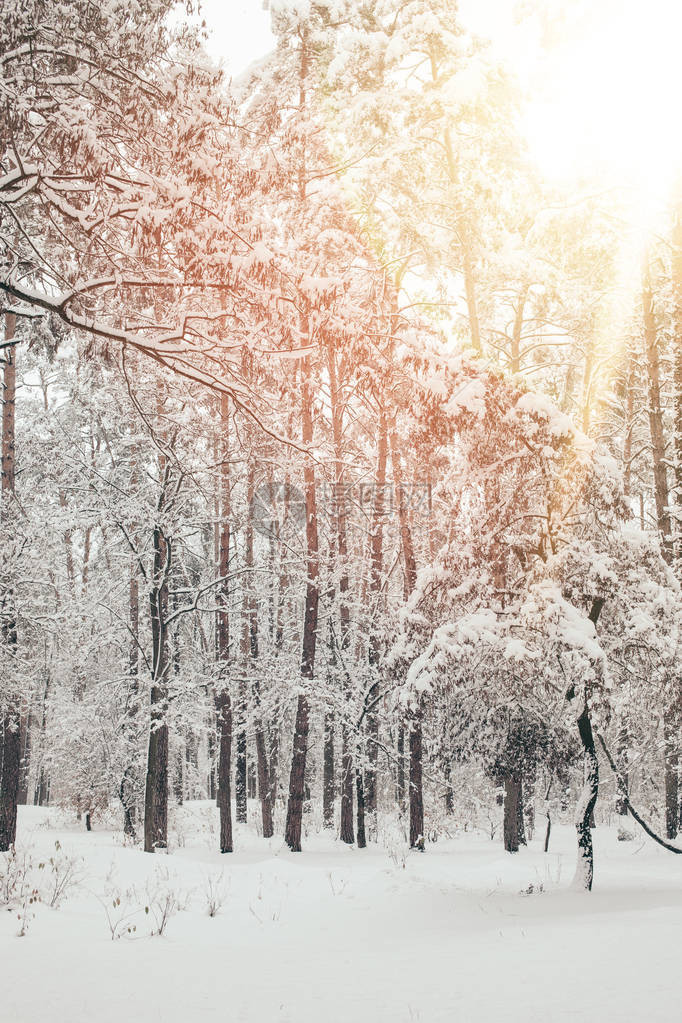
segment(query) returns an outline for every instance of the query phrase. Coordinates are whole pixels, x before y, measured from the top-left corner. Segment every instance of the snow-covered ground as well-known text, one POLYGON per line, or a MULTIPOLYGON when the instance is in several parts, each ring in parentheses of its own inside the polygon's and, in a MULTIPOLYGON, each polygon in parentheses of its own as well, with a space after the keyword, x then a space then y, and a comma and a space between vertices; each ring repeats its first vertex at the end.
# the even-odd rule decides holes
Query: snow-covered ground
POLYGON ((236 828, 237 853, 221 857, 216 851, 214 809, 207 803, 190 803, 180 812, 172 854, 151 856, 123 845, 120 833, 100 829, 88 834, 57 811, 20 808, 19 848, 30 856, 43 901, 0 915, 0 975, 2 979, 2 1019, 16 1023, 88 1023, 286 1021, 301 1023, 433 1021, 671 1021, 680 1019, 679 948, 682 935, 682 860, 642 839, 618 843, 616 827, 596 829, 596 889, 590 894, 572 891, 576 842, 569 826, 553 829, 551 853, 543 855, 540 836, 517 855, 504 854, 500 842, 469 834, 406 855, 398 839, 360 852, 322 836, 309 836, 303 854, 289 854, 279 838, 266 842, 246 826, 236 828), (50 887, 70 857, 78 857, 78 878, 56 910, 48 907, 50 887), (151 937, 166 904, 177 904, 161 937, 151 937), (216 916, 208 916, 211 889, 223 900, 216 916), (20 939, 21 918, 27 917, 27 933, 20 939), (112 929, 125 935, 112 941, 112 929))

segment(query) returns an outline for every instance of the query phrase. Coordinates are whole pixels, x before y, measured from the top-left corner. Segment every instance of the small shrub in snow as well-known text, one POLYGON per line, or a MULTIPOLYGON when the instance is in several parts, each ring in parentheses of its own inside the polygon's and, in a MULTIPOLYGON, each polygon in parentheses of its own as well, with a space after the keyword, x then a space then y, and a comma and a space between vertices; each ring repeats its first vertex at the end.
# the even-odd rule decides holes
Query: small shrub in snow
POLYGON ((125 937, 130 938, 134 936, 137 930, 135 919, 142 912, 133 887, 122 891, 111 887, 103 897, 96 896, 103 907, 112 941, 125 937))
POLYGON ((45 871, 45 882, 43 886, 44 901, 52 908, 58 908, 70 890, 80 884, 82 879, 81 867, 82 858, 68 855, 62 851, 60 841, 55 841, 55 854, 46 861, 38 864, 38 869, 45 871))
POLYGON ((33 869, 33 863, 29 852, 12 847, 9 852, 0 854, 0 905, 11 909, 23 903, 26 892, 32 887, 31 877, 33 869))
POLYGON ((617 837, 618 842, 626 842, 633 841, 635 837, 633 832, 623 827, 619 827, 617 837))
POLYGON ((151 917, 152 921, 152 925, 151 936, 161 936, 165 933, 166 927, 171 917, 175 915, 178 909, 177 900, 174 892, 170 888, 163 891, 157 891, 152 894, 147 905, 145 907, 145 913, 151 917))
POLYGON ((537 883, 530 882, 526 888, 521 890, 519 894, 525 896, 533 895, 538 894, 542 894, 545 892, 545 888, 543 882, 535 882, 537 883))
POLYGON ((407 840, 407 836, 403 827, 399 824, 398 827, 388 828, 384 831, 383 840, 384 848, 394 866, 401 869, 405 868, 408 849, 407 840))
POLYGON ((152 922, 151 936, 162 936, 165 932, 169 920, 179 911, 187 910, 191 896, 190 892, 182 889, 176 890, 172 885, 172 879, 167 867, 160 867, 156 869, 153 879, 148 880, 145 888, 146 894, 145 914, 149 916, 152 922))
POLYGON ((25 936, 28 931, 29 925, 35 916, 35 907, 41 900, 40 894, 37 888, 33 887, 27 887, 24 892, 17 915, 20 925, 17 935, 21 937, 25 936))
POLYGON ((208 916, 212 918, 218 914, 224 903, 227 897, 227 887, 224 881, 224 873, 222 870, 220 874, 207 876, 204 883, 203 893, 205 899, 208 916))

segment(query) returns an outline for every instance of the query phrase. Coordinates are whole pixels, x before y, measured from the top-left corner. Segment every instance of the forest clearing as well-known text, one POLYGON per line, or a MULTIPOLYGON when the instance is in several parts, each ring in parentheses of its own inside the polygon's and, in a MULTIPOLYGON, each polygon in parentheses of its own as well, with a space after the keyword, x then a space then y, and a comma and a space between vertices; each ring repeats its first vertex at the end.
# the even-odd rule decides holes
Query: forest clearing
POLYGON ((238 829, 240 851, 225 861, 215 849, 216 811, 209 803, 192 803, 178 814, 187 837, 168 857, 148 858, 121 843, 119 831, 85 833, 53 813, 26 808, 26 831, 33 858, 54 856, 58 840, 64 856, 79 858, 78 883, 57 911, 40 904, 29 922, 28 946, 16 941, 17 919, 0 915, 0 947, 4 966, 15 979, 6 1004, 7 1018, 22 1023, 44 1018, 84 1023, 95 1017, 105 1023, 121 1019, 213 1020, 340 1021, 353 1017, 387 1023, 463 1020, 574 1020, 577 1016, 574 963, 581 962, 581 998, 594 1019, 671 1021, 677 1017, 677 939, 682 901, 678 861, 648 841, 618 842, 616 828, 599 827, 595 840, 601 867, 600 888, 588 896, 569 890, 575 856, 573 827, 559 826, 552 853, 543 854, 541 834, 516 858, 481 834, 460 833, 429 848, 429 857, 415 852, 397 858, 400 837, 362 853, 319 834, 311 839, 305 858, 289 853, 280 839, 265 841, 245 824, 238 829), (150 898, 162 903, 170 892, 175 903, 162 937, 149 937, 159 918, 143 911, 150 898), (111 926, 120 923, 123 939, 112 944, 111 926), (101 905, 120 897, 121 907, 101 905), (40 959, 40 980, 35 977, 35 960, 40 959))

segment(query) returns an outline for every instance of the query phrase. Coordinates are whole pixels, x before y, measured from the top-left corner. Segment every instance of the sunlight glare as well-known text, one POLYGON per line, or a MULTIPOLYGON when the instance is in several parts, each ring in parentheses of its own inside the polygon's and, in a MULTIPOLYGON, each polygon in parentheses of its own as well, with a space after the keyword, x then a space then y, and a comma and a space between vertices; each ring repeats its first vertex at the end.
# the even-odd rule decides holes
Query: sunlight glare
POLYGON ((682 133, 679 126, 679 103, 682 92, 682 63, 679 56, 679 42, 682 37, 682 6, 670 0, 650 0, 646 5, 603 1, 595 6, 583 36, 559 45, 541 70, 542 94, 532 97, 525 115, 525 127, 532 155, 545 177, 558 183, 588 179, 607 186, 625 186, 635 190, 642 217, 650 217, 654 206, 669 198, 669 190, 680 167, 682 152, 682 133))

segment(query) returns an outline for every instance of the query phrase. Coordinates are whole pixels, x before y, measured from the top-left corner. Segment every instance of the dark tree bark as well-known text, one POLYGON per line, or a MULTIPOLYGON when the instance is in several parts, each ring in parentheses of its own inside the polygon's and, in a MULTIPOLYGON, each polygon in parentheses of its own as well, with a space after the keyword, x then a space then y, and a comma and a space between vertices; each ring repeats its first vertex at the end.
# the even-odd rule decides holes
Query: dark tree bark
POLYGON ((519 775, 506 774, 504 778, 504 802, 503 831, 504 847, 506 851, 513 853, 519 850, 519 812, 521 781, 519 775))
POLYGON ((405 805, 406 777, 405 766, 404 746, 405 730, 404 726, 401 722, 398 729, 396 748, 396 801, 401 812, 404 811, 405 805))
POLYGON ((31 755, 32 723, 32 707, 30 703, 21 715, 20 722, 20 771, 17 801, 19 805, 28 805, 28 789, 31 755))
MULTIPOLYGON (((306 516, 307 577, 301 664, 301 675, 304 681, 314 677, 318 621, 319 595, 319 572, 316 482, 314 464, 307 458, 304 467, 304 481, 306 516)), ((301 692, 298 697, 294 731, 285 834, 285 842, 292 851, 300 851, 305 784, 305 773, 310 720, 309 702, 305 693, 301 692)), ((310 445, 313 440, 313 400, 310 370, 306 365, 302 372, 302 440, 304 445, 310 445)), ((303 54, 302 87, 303 91, 305 79, 305 54, 303 54)), ((303 336, 310 336, 307 329, 302 332, 303 336)))
MULTIPOLYGON (((599 768, 589 710, 587 693, 585 694, 583 706, 577 721, 578 730, 584 754, 585 766, 585 777, 584 784, 576 809, 576 827, 578 842, 578 860, 575 880, 574 884, 589 891, 592 887, 594 871, 594 859, 591 826, 595 806, 598 798, 599 778, 599 768)), ((604 603, 603 598, 595 598, 588 616, 595 628, 604 603)), ((573 698, 572 688, 568 695, 573 698)))
MULTIPOLYGON (((243 577, 241 651, 245 672, 249 673, 250 669, 254 668, 258 657, 258 628, 257 605, 252 590, 252 580, 251 573, 254 563, 252 505, 255 489, 255 468, 253 454, 249 453, 247 476, 247 514, 245 527, 244 556, 244 567, 246 572, 243 577)), ((248 713, 248 693, 246 681, 242 679, 239 688, 238 711, 238 722, 236 742, 235 790, 236 818, 239 823, 247 823, 247 737, 246 732, 248 713)))
POLYGON ((621 764, 625 765, 621 777, 624 788, 623 792, 617 785, 616 802, 616 812, 621 816, 627 816, 628 812, 627 800, 627 796, 629 788, 629 777, 627 768, 628 758, 628 730, 624 725, 620 730, 618 738, 619 755, 621 764))
POLYGON ((269 776, 269 768, 266 748, 265 735, 262 722, 259 718, 256 722, 255 739, 257 764, 258 794, 261 804, 261 809, 263 833, 263 837, 268 838, 272 837, 274 833, 272 797, 272 788, 269 776))
MULTIPOLYGON (((422 782, 422 706, 417 706, 407 714, 407 726, 409 730, 409 783, 410 847, 420 844, 423 848, 424 834, 424 816, 422 782)), ((397 436, 394 422, 390 434, 391 456, 398 508, 398 515, 402 550, 404 562, 404 586, 406 598, 412 593, 416 585, 416 564, 412 534, 409 521, 397 436)))
POLYGON ((413 711, 409 720, 409 737, 410 821, 410 847, 424 849, 424 819, 422 773, 422 712, 420 708, 413 711))
POLYGON ((356 774, 357 817, 357 848, 366 848, 365 817, 365 798, 363 776, 362 770, 357 769, 356 774))
POLYGON ((246 721, 247 705, 246 688, 244 684, 240 682, 238 701, 238 725, 236 737, 235 778, 235 814, 237 822, 247 823, 247 754, 246 721))
POLYGON ((340 839, 347 844, 353 844, 355 840, 353 816, 353 795, 354 781, 353 758, 350 748, 348 729, 345 723, 342 727, 341 789, 340 839))
POLYGON ((220 606, 216 614, 216 650, 220 676, 215 695, 217 734, 217 788, 216 797, 220 822, 220 853, 229 853, 233 851, 231 800, 231 769, 232 711, 228 677, 229 661, 229 586, 227 578, 229 569, 230 547, 230 489, 229 466, 229 399, 224 394, 221 398, 221 422, 223 433, 223 449, 220 476, 220 493, 219 497, 220 523, 218 538, 218 572, 222 581, 218 598, 220 606))
MULTIPOLYGON (((17 807, 21 769, 21 708, 18 696, 9 705, 3 717, 0 729, 0 851, 8 851, 16 841, 17 807)), ((1 516, 6 526, 10 521, 10 506, 14 498, 15 482, 15 414, 16 392, 16 348, 10 343, 4 350, 2 425, 1 516)), ((5 592, 2 596, 2 641, 11 658, 15 654, 17 647, 17 634, 13 572, 15 559, 11 556, 5 570, 9 572, 5 592)), ((13 342, 15 329, 15 315, 5 313, 5 343, 13 342)))
MULTIPOLYGON (((369 703, 376 701, 379 690, 380 636, 378 625, 380 618, 380 605, 383 581, 383 537, 385 510, 386 473, 388 450, 388 419, 382 406, 379 415, 377 466, 375 481, 376 486, 370 536, 370 583, 372 627, 369 635, 368 660, 372 675, 375 679, 368 694, 369 703)), ((369 838, 376 842, 378 829, 377 814, 377 771, 379 728, 379 719, 376 707, 372 707, 367 713, 366 722, 368 767, 366 773, 365 793, 369 838)))
POLYGON ((231 805, 231 772, 230 768, 231 754, 232 720, 230 694, 224 691, 217 693, 215 698, 218 736, 218 776, 217 801, 220 823, 220 853, 231 853, 233 849, 231 805))
POLYGON ((301 838, 305 783, 305 770, 309 729, 309 707, 307 698, 300 693, 297 703, 297 709, 294 732, 294 740, 290 775, 285 840, 291 851, 301 852, 301 838))
MULTIPOLYGON (((307 576, 301 666, 301 676, 304 681, 314 677, 318 621, 319 597, 319 551, 315 468, 311 459, 306 459, 304 466, 304 480, 306 523, 307 576)), ((302 818, 305 792, 305 773, 310 722, 309 703, 304 691, 298 697, 294 731, 285 834, 285 842, 292 851, 301 851, 302 818)), ((304 446, 311 445, 313 440, 313 398, 310 366, 305 359, 301 374, 301 411, 302 441, 304 446)), ((305 114, 307 106, 307 77, 309 69, 309 56, 307 35, 304 31, 301 41, 300 51, 298 108, 301 115, 305 114)), ((298 173, 298 194, 301 202, 305 204, 307 180, 304 151, 298 173)), ((310 326, 300 315, 300 334, 303 339, 312 337, 310 326)))
POLYGON ((334 717, 332 712, 325 713, 324 724, 323 782, 323 824, 326 829, 334 828, 335 777, 334 727, 334 717))
MULTIPOLYGON (((136 564, 131 564, 129 587, 129 624, 130 636, 129 659, 129 694, 126 715, 125 731, 129 738, 129 747, 131 749, 139 713, 139 680, 138 676, 139 664, 139 587, 136 564)), ((132 838, 136 836, 137 813, 136 798, 137 783, 135 767, 130 762, 125 768, 120 785, 120 797, 124 813, 124 834, 132 838)))
POLYGON ((40 757, 34 795, 34 805, 43 806, 49 803, 49 775, 43 759, 43 753, 45 746, 45 738, 47 727, 47 704, 50 686, 50 677, 49 670, 45 670, 45 683, 41 701, 40 740, 40 757))
POLYGON ((154 555, 152 586, 150 597, 152 644, 152 663, 151 714, 145 794, 144 851, 152 854, 157 848, 167 848, 168 804, 168 774, 169 738, 167 718, 168 706, 168 673, 169 669, 167 620, 168 616, 168 576, 171 560, 170 546, 160 526, 155 526, 153 535, 154 555))
POLYGON ((525 829, 525 817, 524 819, 525 810, 523 784, 523 779, 522 775, 519 775, 519 786, 517 812, 518 816, 518 824, 517 828, 519 845, 527 845, 525 829))
POLYGON ((667 709, 664 718, 665 814, 665 830, 667 839, 673 839, 678 835, 679 816, 679 722, 676 707, 667 709))
POLYGON ((452 769, 450 764, 447 764, 445 771, 445 780, 446 784, 445 791, 445 810, 447 815, 451 817, 454 813, 454 792, 452 782, 452 769))

